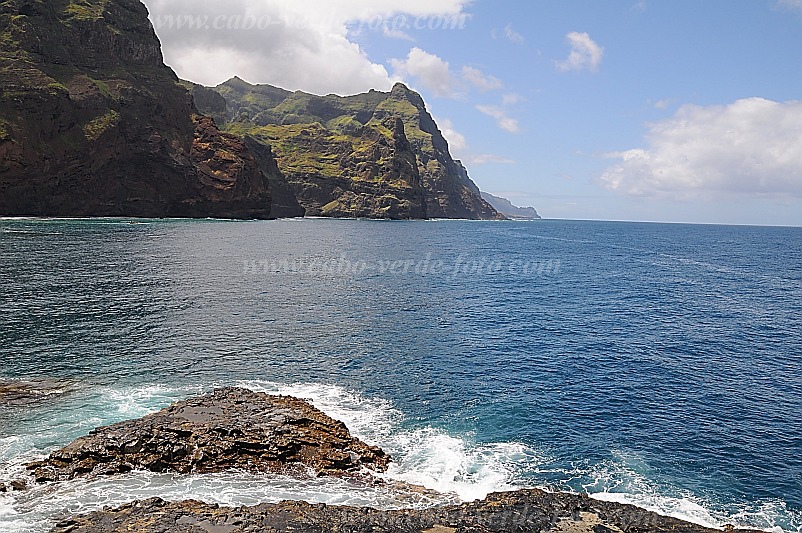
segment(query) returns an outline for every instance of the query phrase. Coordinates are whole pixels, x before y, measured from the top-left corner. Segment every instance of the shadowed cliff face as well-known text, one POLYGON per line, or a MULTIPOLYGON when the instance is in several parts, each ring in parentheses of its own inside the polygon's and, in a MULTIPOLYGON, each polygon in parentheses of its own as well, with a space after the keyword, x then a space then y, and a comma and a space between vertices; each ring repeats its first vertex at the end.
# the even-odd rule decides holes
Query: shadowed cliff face
MULTIPOLYGON (((267 85, 251 85, 235 77, 215 89, 227 100, 227 115, 230 121, 225 128, 232 133, 249 136, 263 144, 271 146, 289 186, 308 215, 404 219, 441 218, 493 219, 502 217, 479 196, 479 190, 469 178, 464 167, 450 156, 448 145, 418 94, 398 83, 390 94, 375 91, 348 97, 311 95, 301 92, 291 92, 267 85)), ((194 91, 203 111, 220 114, 220 101, 208 95, 208 89, 196 87, 194 91)))
POLYGON ((179 84, 174 72, 163 64, 160 45, 148 19, 145 6, 138 0, 0 0, 0 215, 267 218, 270 214, 270 193, 268 181, 243 142, 230 135, 221 134, 210 118, 199 116, 188 91, 179 84))

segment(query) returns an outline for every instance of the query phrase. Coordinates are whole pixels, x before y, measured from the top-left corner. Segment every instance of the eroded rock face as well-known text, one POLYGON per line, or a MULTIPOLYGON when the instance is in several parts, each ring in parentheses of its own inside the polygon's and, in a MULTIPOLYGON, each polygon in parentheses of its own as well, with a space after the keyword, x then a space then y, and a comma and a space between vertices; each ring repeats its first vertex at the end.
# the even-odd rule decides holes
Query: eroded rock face
POLYGON ((163 410, 140 419, 99 428, 50 455, 48 459, 28 465, 38 482, 70 480, 76 478, 125 473, 134 470, 146 470, 156 472, 211 473, 237 469, 255 473, 285 471, 299 466, 310 468, 318 475, 338 475, 359 472, 364 466, 380 472, 386 468, 390 459, 381 449, 367 445, 351 436, 344 424, 332 419, 303 400, 269 395, 238 388, 217 389, 213 394, 176 403, 163 410))
POLYGON ((581 533, 712 533, 716 531, 675 519, 665 517, 628 505, 596 501, 585 496, 546 493, 538 490, 527 490, 515 492, 491 494, 486 500, 454 506, 420 510, 382 511, 362 508, 316 505, 300 502, 286 502, 248 507, 228 508, 191 501, 168 503, 158 499, 135 502, 116 509, 109 509, 60 522, 52 531, 56 533, 108 533, 122 531, 136 531, 140 533, 185 532, 219 532, 230 533, 249 532, 272 533, 282 532, 309 533, 337 532, 360 533, 499 533, 547 531, 581 533))
POLYGON ((242 140, 234 136, 220 131, 211 117, 199 115, 192 115, 195 130, 193 142, 190 151, 190 158, 204 191, 203 195, 187 199, 186 203, 199 213, 213 213, 214 217, 231 218, 267 218, 271 216, 271 192, 268 179, 261 170, 255 158, 242 140))
POLYGON ((170 68, 163 64, 160 44, 148 19, 146 7, 138 0, 0 0, 0 215, 268 218, 270 209, 269 183, 244 145, 221 137, 211 157, 198 157, 198 152, 208 152, 208 140, 216 136, 214 123, 199 117, 191 96, 170 68))

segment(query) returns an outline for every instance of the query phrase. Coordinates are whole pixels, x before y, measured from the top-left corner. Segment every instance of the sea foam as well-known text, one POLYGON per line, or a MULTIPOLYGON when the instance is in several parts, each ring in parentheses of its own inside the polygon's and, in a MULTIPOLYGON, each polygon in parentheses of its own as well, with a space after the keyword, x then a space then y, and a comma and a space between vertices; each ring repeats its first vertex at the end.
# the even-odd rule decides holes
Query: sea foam
POLYGON ((343 421, 353 435, 370 444, 380 446, 395 459, 383 478, 422 486, 439 492, 457 494, 462 501, 482 499, 492 492, 522 488, 521 476, 525 471, 533 469, 541 460, 539 454, 533 449, 521 443, 474 443, 464 437, 451 435, 439 428, 429 427, 408 429, 403 426, 404 416, 389 401, 382 399, 370 399, 337 386, 316 384, 297 384, 289 385, 260 381, 246 381, 239 385, 257 391, 295 396, 305 399, 333 418, 343 421))
MULTIPOLYGON (((318 478, 296 479, 283 476, 234 473, 203 475, 184 475, 137 472, 118 477, 34 486, 30 491, 0 494, 0 531, 11 533, 37 533, 49 530, 55 517, 86 512, 155 496, 170 500, 196 499, 210 503, 233 506, 275 502, 287 499, 339 505, 367 506, 382 509, 419 508, 461 500, 472 501, 492 492, 547 485, 543 472, 565 479, 563 490, 579 485, 594 498, 636 505, 667 515, 715 528, 730 523, 777 531, 802 532, 802 516, 788 509, 783 501, 728 504, 708 501, 661 487, 638 467, 638 462, 619 454, 614 460, 581 468, 559 470, 546 455, 522 443, 510 442, 484 443, 431 426, 414 427, 390 401, 380 398, 370 398, 338 386, 312 383, 285 384, 256 380, 235 383, 250 390, 305 398, 333 418, 343 421, 354 435, 368 443, 383 447, 395 461, 382 477, 390 483, 388 488, 359 485, 340 479, 318 478), (419 485, 443 493, 443 497, 412 491, 405 493, 391 482, 419 485)), ((171 387, 159 384, 117 388, 105 387, 80 392, 67 401, 76 403, 75 410, 61 409, 61 415, 30 425, 28 433, 0 438, 0 477, 13 480, 25 476, 24 462, 38 458, 52 450, 57 436, 85 434, 91 427, 146 415, 179 400, 227 384, 221 383, 200 386, 171 387)))

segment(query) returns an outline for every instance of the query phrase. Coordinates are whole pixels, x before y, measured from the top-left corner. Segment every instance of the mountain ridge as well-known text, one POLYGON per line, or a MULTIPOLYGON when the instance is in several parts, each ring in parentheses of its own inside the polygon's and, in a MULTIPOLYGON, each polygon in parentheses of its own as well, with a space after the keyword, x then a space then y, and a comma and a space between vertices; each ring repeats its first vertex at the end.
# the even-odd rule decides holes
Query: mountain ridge
POLYGON ((538 220, 542 218, 534 207, 520 207, 516 206, 508 199, 485 192, 481 192, 482 198, 494 207, 495 209, 509 218, 531 220, 538 220))
POLYGON ((191 85, 201 111, 225 118, 223 129, 271 147, 279 163, 279 167, 308 215, 322 216, 413 219, 438 218, 498 219, 505 218, 480 197, 479 189, 471 179, 462 163, 451 156, 448 144, 419 94, 398 82, 389 93, 375 90, 349 96, 330 95, 320 96, 300 91, 290 91, 266 84, 255 85, 235 77, 214 88, 191 85), (226 107, 208 93, 213 90, 225 99, 226 107))
POLYGON ((481 195, 462 163, 451 156, 448 144, 419 94, 399 83, 389 92, 372 91, 352 96, 318 96, 266 85, 252 85, 236 77, 213 89, 179 81, 174 71, 164 64, 160 42, 140 0, 0 0, 0 216, 91 216, 261 218, 315 216, 398 219, 458 218, 477 219, 504 219, 481 195))

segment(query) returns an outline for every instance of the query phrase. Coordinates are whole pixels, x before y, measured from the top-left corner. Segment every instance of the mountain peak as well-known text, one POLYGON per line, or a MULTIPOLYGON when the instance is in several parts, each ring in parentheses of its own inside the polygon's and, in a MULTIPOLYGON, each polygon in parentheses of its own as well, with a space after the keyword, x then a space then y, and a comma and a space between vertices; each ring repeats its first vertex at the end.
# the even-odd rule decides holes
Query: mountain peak
POLYGON ((394 86, 390 94, 390 97, 398 100, 404 100, 408 101, 420 109, 425 108, 425 104, 420 94, 412 90, 406 85, 398 81, 394 86))
POLYGON ((391 93, 392 94, 407 95, 410 91, 410 90, 407 85, 401 82, 396 82, 393 87, 391 93))

